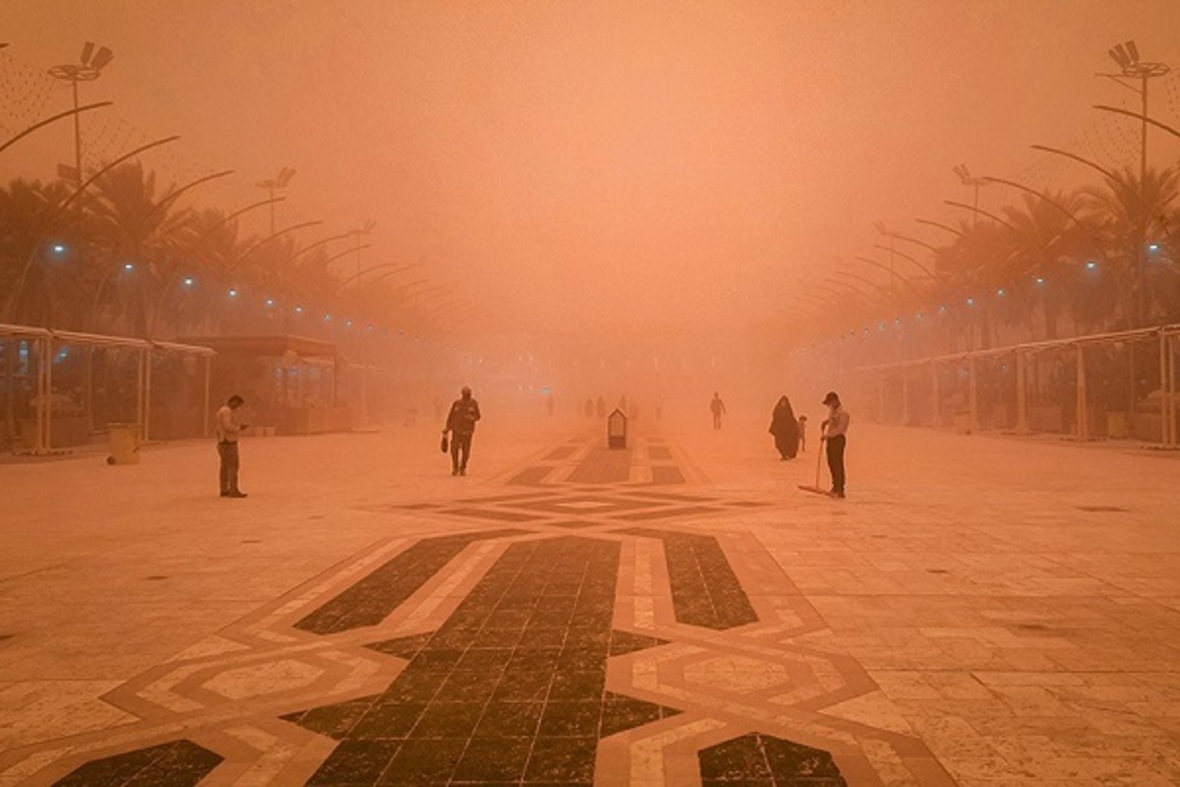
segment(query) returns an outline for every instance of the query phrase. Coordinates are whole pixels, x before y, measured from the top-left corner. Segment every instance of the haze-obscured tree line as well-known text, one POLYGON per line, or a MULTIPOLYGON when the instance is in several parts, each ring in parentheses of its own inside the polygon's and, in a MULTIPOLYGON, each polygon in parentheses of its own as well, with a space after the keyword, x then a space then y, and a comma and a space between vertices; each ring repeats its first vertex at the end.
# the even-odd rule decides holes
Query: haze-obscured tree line
POLYGON ((243 236, 237 223, 221 208, 182 207, 168 198, 176 186, 162 187, 154 173, 133 162, 113 168, 67 205, 74 186, 60 181, 47 183, 16 179, 0 189, 0 322, 156 339, 207 334, 291 333, 337 339, 409 326, 397 311, 397 280, 349 283, 350 276, 331 271, 327 245, 301 255, 293 237, 243 236))

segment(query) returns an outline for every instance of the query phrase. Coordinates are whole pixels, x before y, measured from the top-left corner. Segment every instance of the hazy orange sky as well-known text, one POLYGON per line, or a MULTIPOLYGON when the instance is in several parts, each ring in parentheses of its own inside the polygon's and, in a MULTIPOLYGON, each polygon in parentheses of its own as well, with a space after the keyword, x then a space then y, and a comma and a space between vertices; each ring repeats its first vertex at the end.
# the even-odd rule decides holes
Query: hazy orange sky
MULTIPOLYGON (((300 236, 305 242, 377 221, 365 263, 423 261, 425 275, 449 281, 509 324, 538 329, 740 327, 748 319, 806 307, 791 300, 791 284, 846 258, 877 255, 876 220, 936 243, 939 232, 913 223, 915 215, 951 223, 962 216, 941 200, 971 198, 950 169, 962 161, 976 173, 1012 178, 1038 187, 1064 184, 1081 176, 1076 165, 1029 151, 1031 142, 1065 147, 1112 166, 1136 160, 1135 123, 1090 109, 1099 102, 1133 107, 1136 95, 1094 74, 1112 69, 1108 47, 1135 38, 1144 57, 1180 67, 1180 2, 1173 0, 779 0, 775 2, 465 2, 242 0, 5 0, 0 16, 1 125, 4 136, 69 105, 66 85, 46 85, 40 74, 54 64, 75 62, 86 39, 111 47, 116 57, 98 82, 82 85, 82 99, 117 102, 84 122, 91 155, 112 157, 140 142, 176 133, 182 141, 143 160, 173 182, 232 167, 237 175, 194 194, 192 203, 239 207, 263 196, 254 183, 289 165, 299 170, 280 209, 280 224, 322 218, 326 225, 300 236)), ((0 177, 52 178, 57 161, 71 161, 71 131, 64 123, 0 157, 0 177)), ((1153 82, 1153 117, 1180 122, 1180 75, 1153 82)), ((1174 165, 1180 152, 1174 140, 1155 133, 1152 163, 1174 165)), ((1015 201, 1019 195, 995 185, 983 191, 984 208, 1015 201)), ((262 215, 246 230, 264 231, 262 215)))

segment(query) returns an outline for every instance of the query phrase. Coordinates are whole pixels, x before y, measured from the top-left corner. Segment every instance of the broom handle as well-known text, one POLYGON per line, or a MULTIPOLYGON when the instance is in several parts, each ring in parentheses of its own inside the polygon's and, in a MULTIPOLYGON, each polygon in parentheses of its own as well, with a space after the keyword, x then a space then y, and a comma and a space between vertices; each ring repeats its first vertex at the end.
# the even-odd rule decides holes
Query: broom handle
POLYGON ((815 482, 815 489, 820 490, 820 477, 822 458, 826 450, 827 441, 823 439, 827 429, 826 425, 821 428, 820 441, 820 450, 816 452, 817 456, 815 482))

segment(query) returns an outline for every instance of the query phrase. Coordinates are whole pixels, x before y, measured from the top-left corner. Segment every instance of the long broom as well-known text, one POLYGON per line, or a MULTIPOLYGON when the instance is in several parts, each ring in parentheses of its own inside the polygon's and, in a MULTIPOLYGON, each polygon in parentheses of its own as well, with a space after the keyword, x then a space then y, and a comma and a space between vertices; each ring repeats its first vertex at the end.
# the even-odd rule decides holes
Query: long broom
POLYGON ((829 492, 820 486, 820 477, 822 458, 825 452, 827 441, 823 439, 823 433, 826 432, 826 424, 825 427, 821 432, 819 450, 816 451, 817 459, 816 463, 815 482, 814 486, 802 485, 798 485, 799 489, 809 492, 830 496, 829 492))

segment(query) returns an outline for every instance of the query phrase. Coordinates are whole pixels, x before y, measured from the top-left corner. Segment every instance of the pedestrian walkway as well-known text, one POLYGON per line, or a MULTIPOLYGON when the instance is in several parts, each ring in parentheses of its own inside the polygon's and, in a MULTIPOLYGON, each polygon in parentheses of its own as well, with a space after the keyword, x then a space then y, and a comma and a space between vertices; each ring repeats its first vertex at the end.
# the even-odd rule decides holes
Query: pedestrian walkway
POLYGON ((814 481, 816 449, 781 462, 764 427, 735 414, 723 430, 640 429, 625 450, 607 450, 604 436, 570 424, 480 425, 468 477, 453 478, 433 430, 244 441, 242 501, 215 497, 216 455, 204 442, 147 450, 140 465, 109 467, 92 458, 0 466, 0 784, 125 785, 759 785, 1164 785, 1180 783, 1180 547, 1175 535, 1180 463, 1171 453, 854 425, 848 444, 848 499, 837 501, 797 489, 814 481))

